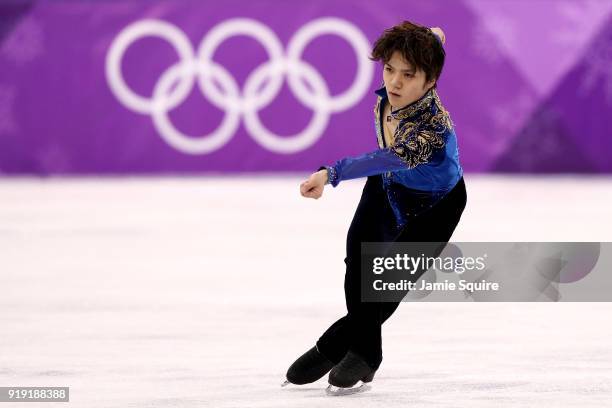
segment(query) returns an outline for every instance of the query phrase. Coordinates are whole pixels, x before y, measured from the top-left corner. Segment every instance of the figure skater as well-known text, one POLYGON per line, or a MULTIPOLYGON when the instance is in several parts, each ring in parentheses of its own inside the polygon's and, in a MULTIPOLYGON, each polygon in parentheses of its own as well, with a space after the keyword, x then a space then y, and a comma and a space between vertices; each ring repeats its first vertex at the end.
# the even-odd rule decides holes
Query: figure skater
POLYGON ((294 362, 288 370, 286 383, 303 384, 314 382, 329 372, 328 392, 337 395, 347 390, 367 389, 382 361, 381 326, 399 306, 398 302, 362 302, 360 298, 360 251, 362 242, 448 242, 459 221, 466 204, 466 191, 459 159, 456 135, 449 115, 440 100, 435 88, 445 62, 444 34, 440 28, 428 28, 406 21, 384 31, 375 43, 370 59, 383 64, 383 86, 376 91, 377 97, 374 113, 378 149, 360 156, 344 158, 329 166, 323 166, 299 186, 303 197, 319 199, 327 183, 335 187, 343 180, 368 177, 348 232, 345 263, 346 269, 344 286, 347 314, 331 325, 320 337, 314 346, 294 362))

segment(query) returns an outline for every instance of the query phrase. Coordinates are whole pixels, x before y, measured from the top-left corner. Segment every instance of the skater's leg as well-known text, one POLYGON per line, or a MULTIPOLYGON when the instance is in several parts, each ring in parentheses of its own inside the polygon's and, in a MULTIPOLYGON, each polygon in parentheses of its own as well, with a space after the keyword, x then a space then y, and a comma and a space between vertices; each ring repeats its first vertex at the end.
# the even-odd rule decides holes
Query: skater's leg
MULTIPOLYGON (((303 384, 315 381, 326 373, 334 365, 339 363, 347 353, 350 342, 350 330, 347 315, 341 318, 329 327, 317 342, 315 347, 309 350, 292 364, 287 373, 287 382, 297 384, 303 384)), ((352 258, 359 259, 359 253, 354 248, 360 248, 360 241, 378 241, 382 240, 377 232, 381 223, 380 214, 381 206, 387 202, 380 177, 370 177, 366 183, 352 223, 349 229, 347 240, 346 275, 352 275, 356 264, 352 258)), ((350 311, 353 306, 349 307, 347 302, 347 306, 350 311)))
MULTIPOLYGON (((372 368, 377 369, 382 360, 381 326, 397 309, 399 302, 360 302, 360 299, 355 299, 360 293, 360 274, 358 269, 353 269, 354 273, 350 276, 347 275, 347 291, 351 291, 351 298, 354 299, 353 309, 349 314, 351 320, 353 331, 350 335, 353 340, 350 348, 362 357, 372 368)), ((458 223, 466 204, 466 196, 465 185, 462 178, 453 190, 436 205, 426 212, 412 219, 393 240, 397 242, 436 242, 445 243, 449 241, 458 223)), ((444 245, 434 249, 428 256, 437 257, 442 252, 444 245)), ((420 274, 413 278, 418 279, 426 270, 422 270, 420 274)))
POLYGON ((345 315, 332 324, 320 337, 316 343, 316 345, 320 352, 336 364, 339 363, 346 353, 348 349, 349 341, 349 336, 348 315, 345 315))
MULTIPOLYGON (((414 219, 409 226, 403 229, 394 240, 396 242, 449 242, 452 235, 458 223, 466 205, 467 196, 463 179, 462 177, 456 186, 432 211, 414 219)), ((381 319, 383 323, 392 315, 399 305, 399 302, 383 302, 381 305, 381 319)), ((443 248, 441 248, 432 256, 437 257, 443 249, 443 248)))
POLYGON ((346 266, 345 281, 345 297, 348 313, 330 326, 323 334, 317 342, 317 347, 325 356, 336 363, 342 359, 348 350, 351 341, 350 316, 352 310, 360 303, 359 292, 354 290, 354 277, 360 275, 360 264, 361 242, 377 242, 389 240, 387 231, 391 231, 394 220, 392 211, 388 204, 386 194, 382 186, 382 180, 380 176, 374 176, 368 178, 363 190, 361 198, 347 235, 346 256, 344 261, 346 266))
MULTIPOLYGON (((382 361, 381 326, 395 311, 400 303, 396 302, 361 302, 360 296, 361 284, 360 256, 361 252, 361 242, 384 242, 388 241, 411 242, 448 242, 458 223, 466 203, 465 185, 462 178, 455 188, 435 206, 417 217, 412 217, 407 226, 393 238, 389 238, 390 225, 393 215, 385 200, 375 199, 375 192, 385 194, 381 184, 368 181, 351 227, 347 241, 347 257, 345 261, 347 268, 345 278, 345 292, 348 314, 333 324, 317 343, 321 351, 334 362, 341 358, 350 349, 363 358, 370 367, 376 370, 382 361), (376 210, 372 207, 377 201, 379 206, 376 210), (367 191, 370 195, 364 199, 367 191)), ((442 250, 442 246, 429 256, 438 256, 442 250)))

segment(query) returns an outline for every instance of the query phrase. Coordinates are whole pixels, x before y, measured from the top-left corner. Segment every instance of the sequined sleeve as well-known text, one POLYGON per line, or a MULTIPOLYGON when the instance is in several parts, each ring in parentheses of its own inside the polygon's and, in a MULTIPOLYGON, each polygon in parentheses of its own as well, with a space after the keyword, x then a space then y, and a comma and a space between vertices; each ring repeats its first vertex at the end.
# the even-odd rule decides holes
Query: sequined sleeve
POLYGON ((389 147, 384 149, 380 149, 354 157, 349 157, 339 160, 333 166, 324 166, 328 171, 328 183, 335 187, 342 181, 385 173, 385 172, 406 169, 405 163, 394 154, 389 147))

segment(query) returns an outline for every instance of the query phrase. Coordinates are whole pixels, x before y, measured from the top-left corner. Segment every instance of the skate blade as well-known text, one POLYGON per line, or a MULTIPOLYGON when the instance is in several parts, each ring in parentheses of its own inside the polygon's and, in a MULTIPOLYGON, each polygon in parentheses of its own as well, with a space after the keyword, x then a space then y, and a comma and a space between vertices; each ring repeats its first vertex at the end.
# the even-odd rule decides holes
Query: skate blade
POLYGON ((348 388, 338 387, 330 385, 326 388, 326 394, 330 396, 341 396, 350 395, 358 393, 367 391, 371 389, 370 385, 365 383, 361 383, 360 385, 348 388))
POLYGON ((292 384, 287 380, 285 380, 281 385, 281 387, 285 387, 290 384, 292 384))

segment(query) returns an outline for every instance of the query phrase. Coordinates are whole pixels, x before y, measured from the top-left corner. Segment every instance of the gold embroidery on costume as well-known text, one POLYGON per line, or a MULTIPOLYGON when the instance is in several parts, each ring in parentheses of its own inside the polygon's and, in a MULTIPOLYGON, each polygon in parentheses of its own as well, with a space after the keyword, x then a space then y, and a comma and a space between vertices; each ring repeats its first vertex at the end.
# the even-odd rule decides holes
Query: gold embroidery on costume
POLYGON ((432 103, 437 96, 434 89, 430 89, 421 99, 417 101, 405 108, 392 112, 391 115, 396 119, 403 120, 412 117, 430 107, 432 103))
POLYGON ((399 125, 389 114, 391 108, 389 104, 385 104, 383 112, 383 118, 385 118, 383 121, 384 124, 383 129, 383 134, 385 142, 385 146, 392 146, 395 142, 395 137, 397 129, 399 125))
POLYGON ((405 141, 397 143, 391 147, 392 151, 399 157, 406 162, 408 168, 413 168, 421 164, 427 163, 433 153, 433 149, 436 149, 444 147, 444 140, 442 136, 434 132, 424 130, 420 130, 405 141))
POLYGON ((379 148, 383 148, 384 146, 383 141, 383 137, 381 133, 380 112, 380 107, 382 99, 382 97, 378 96, 377 98, 377 102, 374 108, 375 126, 378 144, 379 148))
MULTIPOLYGON (((428 162, 435 149, 443 148, 445 144, 445 134, 453 125, 448 113, 442 105, 435 89, 431 89, 423 98, 406 108, 391 113, 392 117, 401 120, 395 132, 395 144, 390 147, 393 152, 406 163, 409 169, 428 162)), ((380 98, 375 108, 377 131, 380 147, 382 147, 382 136, 380 132, 380 98)))

